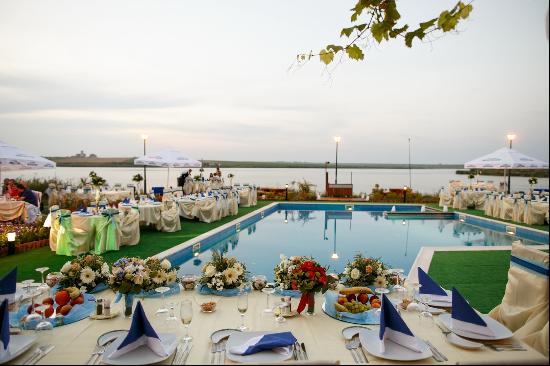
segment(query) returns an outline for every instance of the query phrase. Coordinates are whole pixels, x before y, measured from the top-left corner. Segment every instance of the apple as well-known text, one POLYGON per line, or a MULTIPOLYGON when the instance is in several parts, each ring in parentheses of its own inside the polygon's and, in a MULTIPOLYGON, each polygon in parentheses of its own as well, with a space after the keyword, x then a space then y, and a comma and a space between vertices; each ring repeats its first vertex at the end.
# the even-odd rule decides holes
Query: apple
POLYGON ((371 303, 375 300, 379 300, 378 296, 374 295, 372 295, 369 300, 371 303))
POLYGON ((43 306, 44 305, 52 305, 54 304, 54 300, 50 297, 48 297, 46 298, 42 301, 43 306))
POLYGON ((373 302, 372 304, 371 302, 371 307, 374 308, 380 308, 381 306, 380 302, 373 302))
POLYGON ((83 295, 80 295, 80 296, 76 298, 71 300, 70 303, 70 305, 75 306, 73 305, 82 304, 84 303, 84 299, 83 295))
POLYGON ((65 316, 72 310, 72 306, 69 304, 67 304, 61 307, 61 309, 60 314, 65 316))
POLYGON ((356 300, 356 295, 354 294, 350 294, 348 295, 347 296, 347 300, 350 302, 356 300))
POLYGON ((53 315, 55 311, 54 307, 50 305, 44 312, 44 316, 47 318, 49 318, 53 315))
MULTIPOLYGON (((28 306, 27 311, 28 314, 31 314, 33 310, 33 306, 32 304, 28 306)), ((42 305, 40 304, 34 304, 34 308, 36 308, 42 305)), ((36 312, 40 314, 42 313, 38 311, 37 311, 36 312)))
POLYGON ((338 299, 338 303, 341 305, 343 305, 347 302, 348 302, 346 297, 339 297, 338 299))
POLYGON ((59 306, 63 306, 69 303, 71 299, 68 292, 64 290, 60 290, 62 291, 58 291, 55 296, 55 301, 59 306))
POLYGON ((369 298, 367 294, 363 293, 361 293, 360 295, 359 293, 357 300, 363 304, 366 304, 369 300, 369 298))

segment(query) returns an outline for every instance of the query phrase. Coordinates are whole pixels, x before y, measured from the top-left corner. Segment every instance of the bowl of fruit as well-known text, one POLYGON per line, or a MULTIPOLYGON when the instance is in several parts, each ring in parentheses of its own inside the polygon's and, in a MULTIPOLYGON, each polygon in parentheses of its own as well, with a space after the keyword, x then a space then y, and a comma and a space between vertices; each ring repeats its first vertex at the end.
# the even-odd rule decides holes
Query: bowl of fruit
POLYGON ((380 306, 380 299, 367 287, 342 288, 337 294, 333 292, 332 294, 326 293, 325 298, 324 310, 329 315, 337 319, 348 322, 360 324, 379 324, 379 318, 375 312, 380 306))
POLYGON ((82 293, 77 287, 70 287, 61 289, 57 291, 54 297, 46 297, 39 303, 21 306, 17 314, 18 318, 26 329, 33 329, 34 323, 43 318, 56 326, 67 324, 86 318, 89 314, 95 310, 95 299, 93 295, 82 293))

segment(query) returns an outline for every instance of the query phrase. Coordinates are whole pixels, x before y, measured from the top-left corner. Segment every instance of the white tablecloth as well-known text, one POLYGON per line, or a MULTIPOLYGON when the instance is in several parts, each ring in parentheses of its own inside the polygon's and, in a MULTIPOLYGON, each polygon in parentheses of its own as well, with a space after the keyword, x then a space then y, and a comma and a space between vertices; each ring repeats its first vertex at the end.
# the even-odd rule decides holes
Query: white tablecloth
MULTIPOLYGON (((291 331, 298 340, 305 343, 310 360, 338 360, 344 364, 354 364, 351 353, 346 349, 341 330, 351 325, 331 318, 324 314, 321 309, 323 299, 321 295, 316 295, 316 315, 291 317, 282 325, 275 322, 274 315, 262 312, 266 305, 266 295, 256 291, 249 296, 248 310, 245 316, 245 324, 253 331, 291 331)), ((108 331, 119 329, 129 329, 131 320, 122 316, 109 320, 92 320, 86 319, 73 324, 56 328, 50 332, 23 331, 38 336, 37 345, 52 344, 56 346, 53 351, 39 361, 38 364, 84 364, 95 347, 98 336, 108 331)), ((201 296, 194 292, 185 292, 181 294, 167 297, 166 302, 179 302, 184 299, 190 299, 193 304, 194 315, 189 331, 193 339, 193 347, 186 364, 210 364, 210 334, 216 330, 226 328, 236 328, 241 323, 237 307, 237 298, 216 298, 219 302, 216 312, 210 314, 200 313, 197 303, 210 301, 211 297, 201 296)), ((502 363, 549 362, 546 358, 527 346, 528 352, 496 352, 487 347, 480 350, 470 351, 455 347, 449 344, 437 326, 420 326, 418 313, 403 312, 403 317, 414 334, 423 339, 427 339, 450 360, 444 364, 451 364, 481 361, 498 364, 502 363)), ((162 316, 155 316, 155 312, 160 306, 163 300, 147 298, 142 304, 151 323, 157 332, 174 332, 181 337, 184 333, 184 329, 180 322, 174 322, 173 327, 168 327, 162 316)), ((377 358, 367 353, 370 364, 399 364, 400 362, 390 361, 377 358)), ((405 362, 401 364, 441 364, 430 358, 419 362, 405 362)), ((114 298, 112 292, 106 291, 95 296, 114 298)), ((26 353, 13 362, 20 365, 30 353, 26 353)), ((293 308, 297 308, 297 299, 293 299, 293 308)), ((121 305, 114 305, 112 311, 117 310, 121 305)), ((162 364, 170 364, 171 357, 162 364)), ((180 311, 176 308, 176 317, 180 311)), ((371 326, 376 330, 379 326, 371 326)))

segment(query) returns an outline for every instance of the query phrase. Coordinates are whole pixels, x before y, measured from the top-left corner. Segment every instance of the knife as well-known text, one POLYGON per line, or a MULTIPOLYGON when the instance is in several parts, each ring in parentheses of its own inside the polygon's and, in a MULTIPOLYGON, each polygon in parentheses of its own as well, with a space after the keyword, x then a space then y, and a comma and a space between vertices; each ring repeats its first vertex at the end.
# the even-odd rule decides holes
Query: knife
POLYGON ((41 359, 45 356, 55 348, 55 345, 51 345, 48 347, 41 353, 35 358, 33 359, 32 364, 33 365, 34 365, 41 359))
POLYGON ((301 345, 301 349, 302 348, 305 359, 305 360, 309 360, 305 346, 305 345, 302 341, 301 345))

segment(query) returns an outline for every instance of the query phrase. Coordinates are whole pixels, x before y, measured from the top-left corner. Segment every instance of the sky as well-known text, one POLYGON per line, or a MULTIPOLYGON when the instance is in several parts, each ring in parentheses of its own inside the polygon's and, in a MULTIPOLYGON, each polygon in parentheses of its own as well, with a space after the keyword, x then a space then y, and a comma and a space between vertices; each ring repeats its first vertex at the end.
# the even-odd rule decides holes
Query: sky
MULTIPOLYGON (((276 161, 333 161, 335 147, 333 136, 341 136, 339 162, 386 163, 408 162, 408 137, 411 141, 413 163, 462 163, 504 146, 508 132, 518 135, 513 146, 525 154, 549 161, 549 53, 546 29, 548 1, 474 0, 471 17, 459 26, 459 32, 406 48, 402 41, 368 46, 364 62, 345 60, 327 70, 317 59, 298 67, 293 64, 298 52, 318 51, 327 44, 346 41, 339 39, 340 29, 349 25, 351 0, 206 1, 147 1, 1 0, 0 11, 0 140, 44 156, 67 156, 83 151, 105 157, 142 155, 141 134, 148 134, 147 149, 152 152, 170 145, 197 159, 276 161)), ((436 16, 455 2, 446 0, 398 1, 403 21, 416 24, 436 16)))

